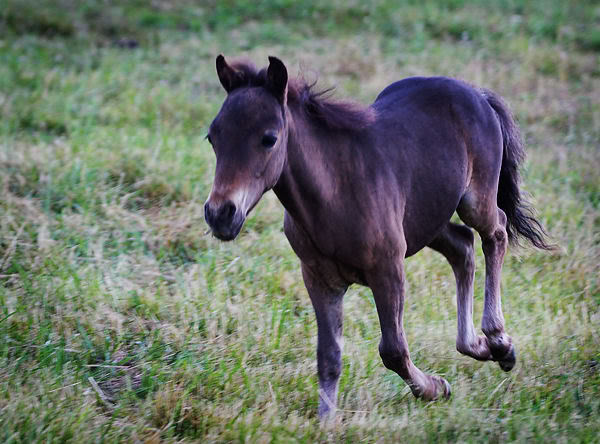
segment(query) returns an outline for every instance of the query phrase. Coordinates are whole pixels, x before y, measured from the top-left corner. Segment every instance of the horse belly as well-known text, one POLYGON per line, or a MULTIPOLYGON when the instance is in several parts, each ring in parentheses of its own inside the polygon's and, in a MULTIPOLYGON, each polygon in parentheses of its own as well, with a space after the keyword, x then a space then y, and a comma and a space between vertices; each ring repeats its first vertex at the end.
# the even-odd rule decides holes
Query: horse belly
POLYGON ((466 152, 456 148, 451 161, 439 162, 434 161, 424 162, 413 170, 410 191, 406 198, 402 224, 407 247, 406 257, 411 256, 431 243, 449 221, 458 206, 468 182, 468 164, 466 152))
POLYGON ((407 248, 405 256, 408 257, 413 255, 431 243, 436 238, 443 228, 450 220, 461 198, 451 199, 457 203, 453 205, 447 205, 434 211, 420 211, 416 217, 414 212, 405 213, 404 232, 407 248))

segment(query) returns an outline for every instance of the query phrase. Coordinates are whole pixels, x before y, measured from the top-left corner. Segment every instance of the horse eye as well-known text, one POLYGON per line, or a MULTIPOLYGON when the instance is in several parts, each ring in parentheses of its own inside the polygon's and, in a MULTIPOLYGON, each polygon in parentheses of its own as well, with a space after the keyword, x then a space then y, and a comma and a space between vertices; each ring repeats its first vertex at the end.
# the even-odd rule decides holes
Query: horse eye
POLYGON ((261 141, 262 145, 266 148, 270 148, 274 146, 277 140, 277 136, 274 134, 270 133, 266 133, 263 137, 261 141))
POLYGON ((212 140, 209 134, 208 136, 207 134, 206 138, 211 145, 213 144, 212 140))

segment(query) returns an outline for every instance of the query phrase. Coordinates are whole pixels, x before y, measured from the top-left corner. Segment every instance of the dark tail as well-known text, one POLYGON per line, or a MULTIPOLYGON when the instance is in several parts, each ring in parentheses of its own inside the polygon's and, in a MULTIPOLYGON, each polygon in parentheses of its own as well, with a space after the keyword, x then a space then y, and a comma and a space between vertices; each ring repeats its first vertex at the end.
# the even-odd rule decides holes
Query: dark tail
POLYGON ((507 217, 507 224, 506 228, 509 240, 512 244, 518 244, 518 237, 522 236, 531 242, 537 248, 548 250, 554 250, 555 246, 548 244, 546 240, 547 234, 541 224, 535 217, 534 209, 523 197, 519 187, 520 181, 519 167, 525 158, 524 148, 519 129, 509 109, 500 96, 488 90, 482 90, 483 95, 498 117, 500 123, 503 140, 503 156, 500 174, 497 199, 497 204, 505 213, 507 217))

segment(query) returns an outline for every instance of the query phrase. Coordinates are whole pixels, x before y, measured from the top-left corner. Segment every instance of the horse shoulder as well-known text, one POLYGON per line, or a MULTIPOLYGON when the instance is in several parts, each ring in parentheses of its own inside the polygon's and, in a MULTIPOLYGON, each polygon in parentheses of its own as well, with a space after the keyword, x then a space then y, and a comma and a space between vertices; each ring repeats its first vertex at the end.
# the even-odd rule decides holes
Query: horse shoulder
POLYGON ((344 273, 343 266, 334 260, 323 255, 316 246, 314 241, 305 229, 298 224, 286 210, 284 216, 284 232, 293 250, 304 266, 311 270, 311 272, 321 280, 332 288, 344 288, 351 283, 356 282, 360 282, 360 278, 358 278, 351 273, 344 273))

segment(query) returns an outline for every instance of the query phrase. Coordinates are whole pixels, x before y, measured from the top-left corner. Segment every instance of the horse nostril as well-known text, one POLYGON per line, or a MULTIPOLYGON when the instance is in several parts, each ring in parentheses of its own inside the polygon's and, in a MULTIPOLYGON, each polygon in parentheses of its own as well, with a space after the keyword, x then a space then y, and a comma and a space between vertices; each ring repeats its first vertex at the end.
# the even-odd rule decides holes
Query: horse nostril
POLYGON ((223 206, 220 211, 220 219, 224 221, 231 221, 233 218, 236 212, 236 206, 231 201, 227 201, 223 206))

